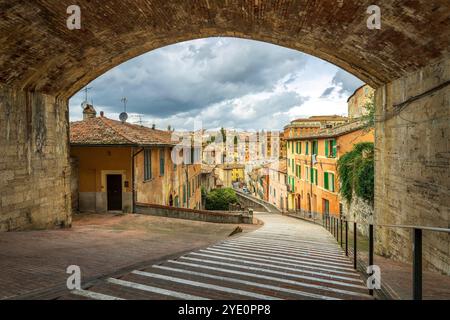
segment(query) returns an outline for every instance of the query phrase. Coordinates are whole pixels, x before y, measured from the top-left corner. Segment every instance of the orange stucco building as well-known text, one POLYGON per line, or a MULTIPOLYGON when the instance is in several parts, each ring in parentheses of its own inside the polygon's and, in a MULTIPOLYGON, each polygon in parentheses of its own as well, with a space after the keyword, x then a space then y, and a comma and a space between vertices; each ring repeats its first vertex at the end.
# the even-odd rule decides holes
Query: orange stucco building
POLYGON ((201 204, 200 179, 201 164, 174 164, 172 160, 172 152, 178 141, 173 141, 171 132, 154 129, 146 127, 113 120, 103 116, 97 117, 91 106, 85 108, 84 120, 71 123, 70 130, 71 156, 74 160, 77 180, 76 188, 77 210, 85 212, 105 212, 110 211, 133 212, 138 203, 153 204, 191 208, 200 208, 201 204))
POLYGON ((339 157, 350 151, 356 143, 363 142, 373 142, 374 136, 373 129, 366 130, 363 123, 349 123, 321 133, 289 138, 287 143, 288 151, 287 168, 288 166, 288 187, 289 191, 288 202, 288 209, 293 210, 324 214, 339 215, 342 211, 342 202, 339 195, 339 188, 337 166, 337 161, 339 157))
POLYGON ((318 116, 302 119, 296 119, 286 126, 284 131, 287 142, 287 174, 288 196, 288 210, 308 212, 314 214, 323 214, 340 215, 343 210, 343 202, 339 194, 339 179, 337 169, 337 162, 340 157, 351 150, 356 143, 363 142, 374 142, 374 129, 366 129, 366 124, 360 117, 366 114, 365 106, 374 90, 366 85, 357 89, 349 99, 348 110, 349 117, 333 116, 318 116))

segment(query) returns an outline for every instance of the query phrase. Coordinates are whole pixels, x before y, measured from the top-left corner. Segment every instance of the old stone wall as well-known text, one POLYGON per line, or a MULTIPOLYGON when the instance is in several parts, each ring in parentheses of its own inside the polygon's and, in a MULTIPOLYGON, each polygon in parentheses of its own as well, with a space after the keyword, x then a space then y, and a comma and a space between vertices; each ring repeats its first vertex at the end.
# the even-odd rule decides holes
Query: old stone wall
POLYGON ((71 226, 70 174, 70 168, 68 156, 68 111, 67 102, 59 100, 51 96, 33 92, 28 92, 17 90, 0 85, 0 231, 6 231, 55 227, 53 226, 71 226))
MULTIPOLYGON (((438 63, 431 65, 381 87, 376 91, 377 119, 376 123, 375 202, 375 218, 377 223, 417 225, 450 228, 450 169, 450 56, 438 63)), ((425 231, 423 240, 424 260, 424 268, 450 274, 450 234, 425 231)), ((401 229, 381 228, 378 232, 376 249, 379 253, 407 262, 411 261, 412 246, 410 229, 401 229)))
POLYGON ((218 211, 200 210, 167 206, 152 204, 137 203, 136 208, 136 213, 145 214, 165 217, 199 221, 218 223, 232 223, 237 224, 241 223, 248 224, 253 224, 253 213, 248 211, 232 212, 218 211))
POLYGON ((71 174, 70 178, 71 194, 71 205, 72 213, 78 212, 79 210, 79 163, 78 159, 77 159, 73 157, 70 158, 71 174))
POLYGON ((360 234, 364 236, 368 237, 369 233, 369 229, 368 224, 373 222, 374 210, 373 206, 363 199, 359 197, 354 193, 352 199, 350 203, 345 202, 344 209, 344 214, 348 221, 357 221, 357 228, 360 234))

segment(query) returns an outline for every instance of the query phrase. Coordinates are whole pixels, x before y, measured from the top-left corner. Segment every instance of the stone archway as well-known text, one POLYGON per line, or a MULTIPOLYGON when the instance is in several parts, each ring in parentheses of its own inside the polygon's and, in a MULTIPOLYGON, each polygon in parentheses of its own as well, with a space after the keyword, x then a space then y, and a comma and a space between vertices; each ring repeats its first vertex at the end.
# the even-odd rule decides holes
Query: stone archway
MULTIPOLYGON (((169 44, 190 39, 213 36, 232 36, 265 41, 306 52, 335 64, 352 73, 376 88, 377 117, 376 132, 376 219, 382 223, 420 224, 444 227, 449 226, 448 181, 449 153, 447 141, 449 132, 450 10, 448 0, 391 1, 381 4, 382 30, 369 30, 366 25, 368 0, 273 1, 257 0, 228 1, 208 0, 191 2, 182 0, 111 0, 78 0, 82 15, 80 31, 66 28, 67 8, 73 0, 32 0, 22 1, 0 0, 1 22, 0 27, 0 144, 2 152, 0 160, 1 178, 0 231, 70 224, 70 174, 68 156, 68 98, 93 79, 120 63, 145 52, 169 44)), ((385 242, 379 249, 403 259, 409 259, 409 234, 400 232, 384 232, 385 242)), ((429 238, 428 245, 439 249, 426 259, 433 267, 440 270, 449 264, 448 236, 442 235, 429 238)))

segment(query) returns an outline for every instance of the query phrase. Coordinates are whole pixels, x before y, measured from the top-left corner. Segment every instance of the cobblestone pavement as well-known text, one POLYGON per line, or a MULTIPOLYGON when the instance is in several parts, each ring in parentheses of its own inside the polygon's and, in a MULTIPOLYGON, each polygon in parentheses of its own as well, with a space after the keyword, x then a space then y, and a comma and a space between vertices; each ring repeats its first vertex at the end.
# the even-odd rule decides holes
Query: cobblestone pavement
POLYGON ((219 242, 204 249, 193 251, 163 262, 136 269, 118 276, 107 278, 81 290, 74 290, 59 299, 268 299, 371 299, 360 275, 353 270, 351 263, 332 236, 320 226, 292 218, 270 213, 257 213, 257 218, 264 221, 264 226, 258 230, 219 242))
MULTIPOLYGON (((186 252, 205 247, 227 238, 238 225, 212 223, 139 215, 85 214, 87 215, 74 215, 74 223, 72 228, 66 229, 0 233, 0 299, 11 298, 34 298, 51 299, 59 296, 67 291, 66 286, 66 268, 70 265, 79 265, 82 273, 82 283, 86 283, 107 275, 122 274, 127 271, 181 255, 186 252)), ((240 225, 244 232, 259 228, 255 225, 240 225)))

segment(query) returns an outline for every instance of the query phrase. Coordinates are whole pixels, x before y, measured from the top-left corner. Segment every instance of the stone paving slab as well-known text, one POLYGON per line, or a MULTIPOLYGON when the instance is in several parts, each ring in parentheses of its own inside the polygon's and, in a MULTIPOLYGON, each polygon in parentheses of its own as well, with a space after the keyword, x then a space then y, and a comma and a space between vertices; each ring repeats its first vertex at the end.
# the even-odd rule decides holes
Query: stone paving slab
MULTIPOLYGON (((115 215, 84 214, 74 216, 73 228, 66 229, 0 233, 0 299, 11 298, 43 297, 52 298, 53 291, 64 290, 67 276, 66 269, 68 265, 77 265, 81 267, 83 282, 143 264, 149 264, 199 248, 204 247, 225 239, 238 225, 212 223, 139 215, 115 215)), ((244 233, 258 228, 258 225, 240 225, 244 233)))

